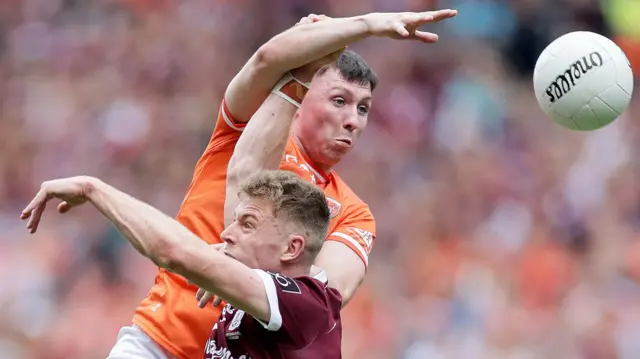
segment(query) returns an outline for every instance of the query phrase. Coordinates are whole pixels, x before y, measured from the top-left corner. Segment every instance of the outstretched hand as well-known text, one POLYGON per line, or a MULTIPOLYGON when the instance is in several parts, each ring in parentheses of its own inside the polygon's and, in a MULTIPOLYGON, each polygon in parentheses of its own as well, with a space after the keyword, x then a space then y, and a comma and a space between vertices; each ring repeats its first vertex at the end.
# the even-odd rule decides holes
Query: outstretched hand
POLYGON ((443 10, 415 13, 410 12, 402 13, 373 13, 369 14, 364 17, 370 32, 375 36, 387 37, 395 39, 412 39, 421 41, 427 43, 433 43, 438 41, 438 35, 433 33, 417 30, 422 26, 428 23, 436 22, 455 17, 458 14, 456 10, 447 9, 443 10))
POLYGON ((54 198, 58 198, 62 200, 56 209, 61 213, 66 213, 72 208, 86 203, 87 199, 87 192, 92 181, 92 178, 84 176, 66 178, 43 182, 39 191, 22 212, 20 217, 23 221, 28 219, 27 228, 31 234, 36 232, 42 216, 48 201, 54 198))

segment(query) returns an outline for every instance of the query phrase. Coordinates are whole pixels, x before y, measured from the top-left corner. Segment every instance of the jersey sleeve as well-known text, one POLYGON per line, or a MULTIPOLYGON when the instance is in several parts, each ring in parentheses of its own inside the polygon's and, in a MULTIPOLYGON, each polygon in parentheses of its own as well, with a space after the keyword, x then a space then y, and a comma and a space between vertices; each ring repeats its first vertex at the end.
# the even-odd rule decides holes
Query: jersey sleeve
POLYGON ((375 239, 375 220, 367 205, 364 204, 355 208, 346 214, 343 219, 338 225, 335 230, 328 235, 327 241, 336 241, 342 243, 354 251, 363 262, 366 269, 368 266, 368 261, 375 239))
POLYGON ((329 288, 319 280, 308 277, 291 278, 283 275, 260 270, 256 270, 263 280, 271 312, 269 323, 258 321, 265 329, 273 333, 279 342, 288 349, 295 350, 301 349, 309 345, 319 336, 331 331, 339 322, 339 314, 341 303, 341 297, 337 292, 329 288))
POLYGON ((218 146, 224 144, 237 141, 246 124, 235 121, 226 104, 226 101, 223 99, 219 110, 215 128, 207 149, 213 149, 218 146))

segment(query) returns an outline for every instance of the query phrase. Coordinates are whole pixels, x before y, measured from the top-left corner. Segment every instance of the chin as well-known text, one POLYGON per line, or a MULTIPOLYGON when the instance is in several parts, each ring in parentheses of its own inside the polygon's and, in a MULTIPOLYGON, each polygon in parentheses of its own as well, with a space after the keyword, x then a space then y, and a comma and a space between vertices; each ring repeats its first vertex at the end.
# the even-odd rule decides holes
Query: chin
POLYGON ((322 164, 329 166, 333 166, 339 162, 349 151, 344 152, 335 150, 330 150, 323 154, 323 159, 322 164))

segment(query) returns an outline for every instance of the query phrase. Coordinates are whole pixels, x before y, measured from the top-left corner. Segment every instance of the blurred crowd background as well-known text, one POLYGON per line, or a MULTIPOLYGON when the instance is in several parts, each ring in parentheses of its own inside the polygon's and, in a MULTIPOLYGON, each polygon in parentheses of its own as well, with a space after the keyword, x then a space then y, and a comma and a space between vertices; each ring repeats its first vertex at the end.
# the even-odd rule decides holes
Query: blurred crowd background
POLYGON ((225 86, 258 46, 311 12, 343 17, 370 12, 458 8, 457 19, 427 28, 442 35, 439 45, 374 39, 352 46, 377 70, 381 79, 366 135, 337 170, 371 207, 378 222, 378 236, 366 282, 345 311, 344 357, 381 359, 502 358, 623 359, 640 357, 640 163, 637 156, 640 139, 640 97, 636 95, 628 111, 613 124, 593 133, 570 132, 550 122, 536 105, 530 76, 538 54, 555 37, 573 30, 592 30, 608 36, 621 44, 640 75, 640 3, 635 1, 549 0, 316 0, 4 0, 0 2, 0 359, 103 359, 115 341, 118 328, 129 323, 134 309, 150 287, 156 268, 136 252, 93 209, 83 208, 63 217, 49 210, 37 235, 29 236, 17 217, 43 180, 81 174, 95 175, 173 216, 190 180, 194 164, 208 141, 225 86))

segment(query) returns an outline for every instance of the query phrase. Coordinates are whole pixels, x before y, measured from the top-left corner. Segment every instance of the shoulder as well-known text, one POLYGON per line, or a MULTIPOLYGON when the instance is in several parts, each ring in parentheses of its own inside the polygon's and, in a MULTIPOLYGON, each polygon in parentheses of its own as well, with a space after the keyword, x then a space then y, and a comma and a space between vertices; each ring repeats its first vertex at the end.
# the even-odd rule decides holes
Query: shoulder
POLYGON ((339 295, 339 293, 328 286, 327 278, 326 275, 318 275, 314 277, 308 276, 303 276, 291 277, 283 274, 260 270, 256 270, 264 277, 269 276, 273 282, 278 292, 295 295, 308 296, 319 298, 323 298, 330 301, 334 299, 335 295, 339 295))
POLYGON ((328 191, 325 193, 327 197, 329 208, 333 210, 332 206, 334 207, 338 207, 341 211, 340 215, 344 217, 347 216, 360 216, 369 219, 373 219, 373 215, 367 203, 358 196, 351 188, 340 176, 336 171, 331 171, 331 179, 334 184, 334 191, 328 191))

